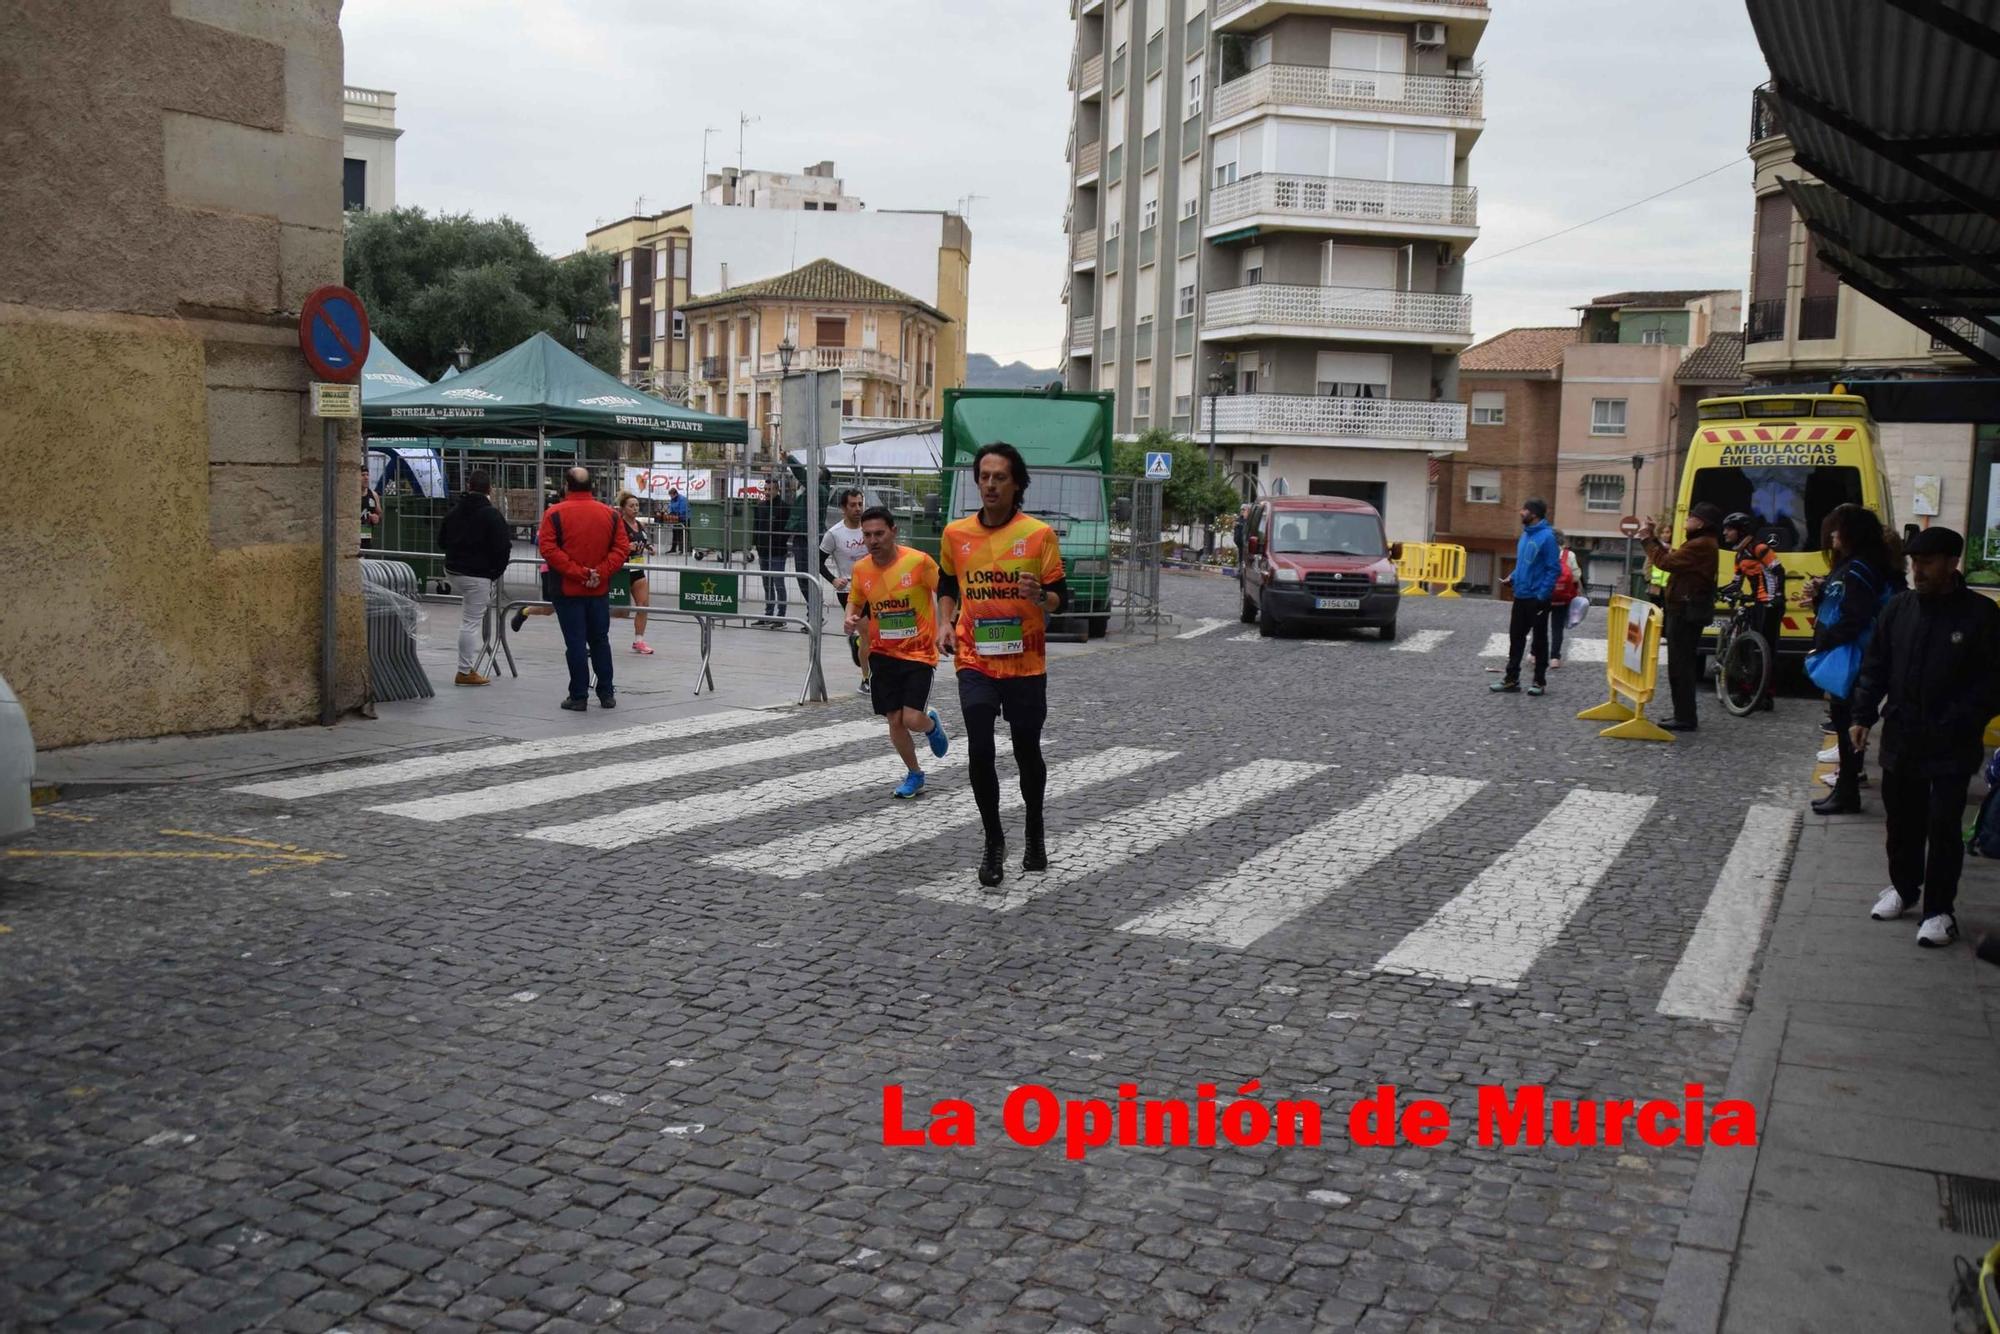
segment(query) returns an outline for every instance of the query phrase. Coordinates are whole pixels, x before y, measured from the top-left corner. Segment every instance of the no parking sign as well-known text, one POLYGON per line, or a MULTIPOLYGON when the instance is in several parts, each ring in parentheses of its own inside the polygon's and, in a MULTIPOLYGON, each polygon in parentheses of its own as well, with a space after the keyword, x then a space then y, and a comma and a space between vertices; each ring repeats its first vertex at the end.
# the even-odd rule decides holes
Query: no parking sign
POLYGON ((302 305, 299 332, 301 350, 308 365, 318 379, 345 384, 358 379, 367 356, 371 334, 365 310, 358 296, 344 287, 329 285, 314 290, 302 305))

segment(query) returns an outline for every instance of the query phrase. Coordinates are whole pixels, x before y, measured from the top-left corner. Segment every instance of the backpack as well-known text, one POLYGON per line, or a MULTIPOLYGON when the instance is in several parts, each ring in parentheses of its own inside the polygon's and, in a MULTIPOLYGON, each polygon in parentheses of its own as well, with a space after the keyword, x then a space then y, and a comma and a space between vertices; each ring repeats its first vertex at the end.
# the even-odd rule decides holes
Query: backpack
POLYGON ((2000 750, 1996 750, 1986 766, 1985 776, 1989 789, 1966 841, 1968 855, 1990 858, 2000 858, 2000 750))
POLYGON ((1566 603, 1575 599, 1581 591, 1573 556, 1567 552, 1559 552, 1559 575, 1555 585, 1551 601, 1559 603, 1566 603))

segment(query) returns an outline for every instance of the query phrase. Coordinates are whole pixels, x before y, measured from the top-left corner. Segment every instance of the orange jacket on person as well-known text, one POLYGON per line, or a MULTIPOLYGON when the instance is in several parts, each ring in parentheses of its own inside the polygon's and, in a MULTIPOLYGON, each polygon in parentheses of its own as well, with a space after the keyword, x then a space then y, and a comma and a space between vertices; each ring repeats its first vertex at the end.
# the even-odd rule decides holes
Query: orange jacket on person
POLYGON ((538 534, 538 550, 550 569, 562 577, 562 594, 572 597, 609 596, 611 576, 625 564, 630 548, 625 526, 616 511, 584 492, 573 492, 545 511, 538 534), (600 577, 596 587, 587 586, 584 578, 594 569, 600 577))

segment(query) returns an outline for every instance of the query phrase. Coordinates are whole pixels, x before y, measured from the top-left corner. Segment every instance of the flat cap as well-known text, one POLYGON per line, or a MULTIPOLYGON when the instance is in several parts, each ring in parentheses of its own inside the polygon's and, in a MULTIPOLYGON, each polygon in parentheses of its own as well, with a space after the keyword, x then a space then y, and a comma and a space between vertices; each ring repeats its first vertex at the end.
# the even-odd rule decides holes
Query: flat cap
POLYGON ((1964 548, 1963 538, 1955 531, 1944 527, 1935 526, 1919 530, 1905 545, 1905 553, 1912 556, 1921 555, 1940 555, 1955 557, 1962 555, 1964 548))

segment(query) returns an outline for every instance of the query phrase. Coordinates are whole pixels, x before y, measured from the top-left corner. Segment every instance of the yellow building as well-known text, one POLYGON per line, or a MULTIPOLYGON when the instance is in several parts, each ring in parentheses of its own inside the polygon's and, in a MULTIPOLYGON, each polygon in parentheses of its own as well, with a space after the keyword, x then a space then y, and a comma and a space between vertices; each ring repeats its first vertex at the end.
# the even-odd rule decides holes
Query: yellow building
POLYGON ((686 402, 688 361, 684 307, 689 295, 693 211, 690 205, 652 216, 632 216, 586 233, 586 249, 615 257, 612 285, 620 319, 620 374, 628 382, 674 401, 686 402))
POLYGON ((793 345, 792 369, 839 369, 843 374, 843 415, 851 417, 934 418, 939 412, 939 360, 955 323, 942 310, 830 260, 820 259, 783 275, 687 301, 693 407, 746 420, 767 439, 783 364, 781 343, 793 345))

